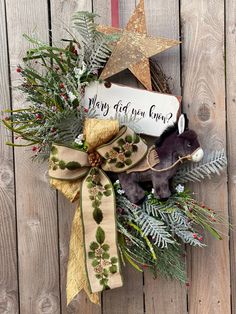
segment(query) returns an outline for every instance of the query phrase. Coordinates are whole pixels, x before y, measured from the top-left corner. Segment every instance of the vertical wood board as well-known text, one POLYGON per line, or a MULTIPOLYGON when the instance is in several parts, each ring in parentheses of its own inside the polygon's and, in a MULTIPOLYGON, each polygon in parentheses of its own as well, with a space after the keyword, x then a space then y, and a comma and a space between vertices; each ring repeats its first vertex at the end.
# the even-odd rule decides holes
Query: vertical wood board
MULTIPOLYGON (((12 142, 12 134, 0 123, 0 158, 1 162, 0 167, 0 308, 3 313, 18 313, 18 286, 17 263, 16 223, 15 208, 14 166, 13 163, 13 151, 11 147, 4 145, 8 141, 12 142)), ((4 0, 0 0, 0 42, 1 42, 0 57, 0 111, 10 109, 9 76, 8 58, 7 35, 5 9, 5 5, 4 0)), ((2 112, 0 116, 4 119, 8 114, 2 112)))
MULTIPOLYGON (((144 283, 145 299, 145 307, 147 313, 166 314, 176 313, 177 314, 183 314, 187 312, 186 295, 186 289, 184 285, 180 285, 177 281, 168 281, 164 278, 159 277, 154 281, 152 274, 147 270, 145 273, 144 283)), ((155 1, 149 0, 145 1, 146 9, 146 17, 148 30, 148 34, 155 37, 167 37, 167 38, 179 40, 179 1, 177 0, 166 1, 162 0, 155 1)), ((160 54, 156 55, 153 59, 160 65, 167 77, 170 77, 169 84, 173 94, 181 95, 180 82, 180 46, 176 46, 160 54)))
MULTIPOLYGON (((104 292, 102 298, 102 308, 104 314, 121 314, 125 313, 130 314, 143 314, 144 310, 143 295, 143 275, 130 267, 131 266, 126 265, 125 270, 123 267, 124 282, 124 286, 120 288, 109 291, 104 292)), ((94 13, 100 13, 103 19, 99 19, 99 23, 103 23, 107 25, 111 25, 111 8, 109 0, 104 1, 103 4, 99 1, 94 0, 93 5, 94 13)), ((135 1, 125 1, 121 0, 119 3, 120 27, 124 28, 135 7, 135 1)), ((126 70, 112 77, 112 82, 118 82, 121 84, 133 86, 137 86, 136 80, 131 74, 128 70, 126 70)))
MULTIPOLYGON (((183 94, 185 109, 189 116, 192 128, 197 131, 206 154, 225 146, 226 133, 225 124, 225 89, 224 66, 224 2, 218 1, 191 1, 183 0, 181 3, 181 14, 183 46, 183 94)), ((230 313, 230 285, 229 262, 229 252, 227 232, 227 228, 219 227, 224 233, 224 238, 221 242, 213 239, 208 235, 203 235, 208 245, 205 249, 192 248, 192 255, 188 257, 190 274, 189 307, 189 313, 230 313)), ((213 180, 200 183, 195 189, 198 199, 207 205, 219 211, 227 218, 227 181, 226 174, 222 174, 221 177, 214 177, 213 180)))
MULTIPOLYGON (((70 305, 66 306, 66 287, 67 267, 69 255, 69 244, 71 227, 76 205, 69 203, 62 194, 58 193, 59 233, 60 257, 60 272, 61 294, 62 313, 64 314, 68 313, 95 314, 101 313, 101 307, 90 302, 86 294, 82 292, 72 301, 70 305)), ((78 11, 92 11, 92 2, 87 0, 79 1, 74 0, 58 2, 57 0, 51 0, 51 13, 52 35, 52 42, 58 46, 63 45, 62 38, 70 38, 68 31, 76 36, 77 36, 76 30, 73 27, 72 16, 78 11)))
MULTIPOLYGON (((226 28, 225 32, 226 38, 225 37, 226 47, 226 75, 227 109, 227 141, 228 165, 228 188, 229 208, 230 222, 234 227, 236 223, 236 148, 235 144, 236 126, 236 60, 235 56, 236 48, 236 1, 228 0, 225 2, 226 28)), ((236 314, 236 241, 235 226, 229 235, 231 235, 230 242, 231 264, 231 292, 232 314, 236 314)))
MULTIPOLYGON (((40 313, 44 312, 53 313, 60 313, 59 275, 58 262, 58 244, 57 213, 55 192, 50 189, 47 176, 47 164, 40 164, 32 163, 30 159, 31 153, 30 148, 15 148, 16 177, 16 195, 18 234, 19 275, 20 297, 20 309, 21 313, 40 313)), ((20 62, 30 45, 23 39, 22 34, 25 33, 32 35, 32 33, 37 34, 40 39, 48 43, 48 8, 47 1, 25 1, 27 0, 15 1, 10 0, 6 2, 8 35, 11 72, 11 84, 15 87, 21 83, 20 75, 16 71, 16 67, 20 62)), ((13 88, 12 92, 14 109, 21 107, 26 104, 21 92, 13 88)))

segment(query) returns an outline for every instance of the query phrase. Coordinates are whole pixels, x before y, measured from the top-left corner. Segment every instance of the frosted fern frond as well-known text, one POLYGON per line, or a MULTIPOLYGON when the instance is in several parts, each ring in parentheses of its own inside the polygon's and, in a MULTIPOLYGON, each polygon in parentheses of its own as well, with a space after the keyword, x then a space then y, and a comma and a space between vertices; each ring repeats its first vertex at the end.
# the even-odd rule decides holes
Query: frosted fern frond
POLYGON ((167 224, 170 228, 171 231, 176 235, 185 243, 195 246, 204 247, 202 246, 206 246, 196 238, 195 237, 195 232, 193 231, 191 222, 189 222, 188 218, 182 211, 178 210, 177 210, 172 213, 168 214, 163 213, 162 216, 163 219, 167 224))
POLYGON ((188 224, 188 219, 186 215, 184 215, 182 211, 177 210, 170 214, 168 214, 171 224, 173 230, 176 229, 178 229, 180 227, 185 228, 189 228, 190 226, 189 222, 188 224))
POLYGON ((191 163, 183 164, 178 170, 173 180, 174 185, 178 184, 179 183, 185 183, 189 181, 193 182, 197 181, 199 182, 206 178, 210 179, 212 175, 216 175, 214 174, 220 175, 222 171, 226 168, 227 164, 227 160, 224 149, 223 150, 217 151, 212 152, 212 153, 207 155, 201 162, 197 163, 191 163))
POLYGON ((77 31, 82 38, 82 40, 84 47, 84 61, 86 62, 89 73, 93 73, 103 67, 111 53, 111 50, 108 44, 115 39, 114 38, 106 35, 96 30, 97 26, 98 25, 94 22, 94 18, 98 15, 88 12, 77 12, 74 16, 73 20, 74 22, 74 26, 77 31))
POLYGON ((88 67, 89 72, 93 73, 103 67, 111 53, 111 50, 108 45, 106 37, 101 35, 100 37, 99 35, 100 40, 96 43, 95 43, 92 51, 90 57, 88 67))
POLYGON ((194 236, 195 232, 194 232, 192 224, 188 219, 188 218, 174 203, 174 196, 172 201, 170 199, 170 204, 166 205, 157 205, 151 204, 146 201, 142 208, 146 213, 146 221, 150 214, 151 215, 160 219, 167 225, 170 231, 173 235, 178 237, 185 243, 195 246, 201 247, 205 245, 196 238, 194 236))
POLYGON ((84 11, 79 11, 81 12, 76 12, 73 17, 74 27, 78 33, 82 36, 82 40, 85 45, 90 47, 92 46, 94 42, 94 37, 96 32, 96 24, 94 23, 94 19, 97 15, 96 14, 84 11))
POLYGON ((205 247, 206 245, 201 242, 196 238, 194 236, 194 232, 190 231, 186 229, 177 229, 175 232, 176 234, 184 243, 192 245, 192 246, 205 247))
POLYGON ((176 202, 174 199, 175 198, 171 196, 167 201, 162 203, 163 204, 153 204, 149 202, 144 202, 142 205, 142 210, 146 212, 146 213, 155 217, 159 217, 160 213, 163 212, 171 212, 176 210, 177 209, 176 202))
POLYGON ((163 223, 165 222, 156 219, 139 210, 140 211, 136 211, 136 223, 139 225, 145 236, 151 236, 154 243, 156 245, 162 248, 167 247, 169 243, 173 243, 175 242, 172 238, 171 234, 167 231, 167 226, 163 223))

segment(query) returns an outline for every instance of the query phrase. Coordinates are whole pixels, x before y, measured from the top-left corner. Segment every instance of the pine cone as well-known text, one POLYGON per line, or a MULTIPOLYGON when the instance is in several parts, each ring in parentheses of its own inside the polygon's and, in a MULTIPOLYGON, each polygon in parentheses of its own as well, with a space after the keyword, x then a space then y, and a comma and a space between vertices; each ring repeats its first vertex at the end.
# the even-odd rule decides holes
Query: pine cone
POLYGON ((89 152, 88 159, 88 160, 91 166, 94 167, 99 167, 101 165, 102 161, 100 156, 99 153, 95 152, 91 152, 90 154, 89 152))

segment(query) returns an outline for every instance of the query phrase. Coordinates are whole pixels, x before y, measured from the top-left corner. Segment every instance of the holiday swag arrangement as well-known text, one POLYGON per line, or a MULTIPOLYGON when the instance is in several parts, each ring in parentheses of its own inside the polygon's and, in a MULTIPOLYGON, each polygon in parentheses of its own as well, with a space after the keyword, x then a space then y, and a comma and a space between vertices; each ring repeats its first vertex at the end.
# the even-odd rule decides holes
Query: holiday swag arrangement
POLYGON ((193 193, 186 189, 185 183, 204 180, 223 170, 227 163, 224 151, 216 151, 204 156, 196 133, 188 127, 187 117, 181 113, 180 97, 171 95, 166 77, 159 66, 148 61, 150 57, 180 43, 166 38, 153 38, 147 35, 146 30, 143 0, 141 0, 124 30, 96 25, 94 21, 95 14, 80 11, 74 15, 74 34, 59 47, 48 45, 34 38, 24 35, 34 47, 28 51, 23 60, 24 64, 16 69, 24 80, 20 87, 29 102, 28 108, 13 110, 3 121, 6 127, 13 131, 23 141, 7 144, 17 146, 32 146, 33 160, 48 160, 50 183, 71 201, 77 203, 77 208, 72 225, 67 280, 67 297, 68 303, 84 288, 91 301, 98 304, 98 291, 122 286, 121 264, 129 263, 140 272, 145 267, 154 273, 186 283, 185 267, 183 256, 184 244, 200 247, 204 247, 204 232, 210 232, 216 239, 221 239, 216 225, 225 222, 216 212, 195 200, 193 193), (135 89, 127 86, 117 85, 104 80, 126 68, 130 70, 147 90, 135 89))

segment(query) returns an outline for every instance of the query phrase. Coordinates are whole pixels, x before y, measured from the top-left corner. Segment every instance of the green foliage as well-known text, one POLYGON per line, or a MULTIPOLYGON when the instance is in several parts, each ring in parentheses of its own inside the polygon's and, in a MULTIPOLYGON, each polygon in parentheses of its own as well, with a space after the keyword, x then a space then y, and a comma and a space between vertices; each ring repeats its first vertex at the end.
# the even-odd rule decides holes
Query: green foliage
POLYGON ((66 163, 65 167, 69 170, 74 170, 82 168, 81 167, 80 163, 73 161, 69 161, 71 162, 66 163))
POLYGON ((105 234, 104 230, 100 227, 98 227, 96 233, 96 239, 99 244, 103 244, 103 243, 105 240, 105 234))
POLYGON ((164 277, 176 280, 178 280, 182 283, 186 283, 186 273, 185 269, 184 252, 181 246, 174 245, 170 245, 167 249, 156 249, 157 261, 153 267, 151 269, 155 277, 159 274, 164 277))
MULTIPOLYGON (((103 34, 97 31, 94 21, 95 14, 85 12, 78 12, 74 19, 75 27, 79 35, 79 39, 72 37, 67 42, 67 46, 52 46, 37 39, 24 34, 25 38, 29 43, 33 47, 27 51, 26 55, 23 59, 23 65, 19 66, 17 70, 22 79, 22 83, 19 87, 29 104, 28 108, 18 110, 10 112, 10 116, 3 120, 4 125, 15 133, 21 139, 27 142, 21 142, 19 146, 37 145, 33 148, 35 154, 35 159, 48 158, 51 146, 53 142, 70 145, 72 146, 75 139, 82 132, 84 119, 87 118, 83 108, 80 104, 84 91, 85 86, 91 82, 98 79, 98 69, 103 67, 111 52, 110 43, 115 38, 103 34)), ((18 145, 15 143, 8 143, 11 145, 18 145)), ((88 115, 93 116, 93 111, 88 115)))
POLYGON ((226 168, 227 164, 227 160, 224 149, 223 150, 217 151, 212 152, 211 154, 207 154, 203 159, 203 160, 198 163, 184 163, 179 169, 176 174, 174 178, 174 183, 175 185, 179 183, 185 183, 189 181, 194 182, 199 182, 206 178, 210 179, 212 175, 216 175, 214 174, 220 175, 222 171, 226 168))
POLYGON ((98 223, 96 224, 100 224, 103 219, 103 214, 100 208, 96 207, 95 208, 93 211, 93 217, 96 222, 98 223))
POLYGON ((81 36, 84 47, 84 61, 86 62, 89 73, 94 73, 103 67, 109 57, 111 53, 110 43, 117 39, 118 34, 111 36, 106 35, 97 31, 97 25, 94 21, 94 19, 97 15, 92 13, 84 12, 78 12, 73 16, 74 24, 75 28, 81 36))
MULTIPOLYGON (((155 275, 160 274, 167 277, 185 282, 186 278, 182 247, 182 242, 193 246, 204 247, 203 238, 202 233, 208 232, 217 239, 222 239, 215 226, 224 221, 213 210, 196 202, 188 191, 180 193, 174 193, 167 201, 160 201, 154 198, 153 194, 149 194, 148 199, 142 204, 138 206, 131 203, 126 197, 116 194, 117 210, 117 226, 119 234, 119 249, 123 260, 125 259, 134 267, 141 272, 143 267, 148 267, 155 275)), ((117 192, 121 188, 117 182, 114 186, 117 192)))
POLYGON ((171 235, 168 231, 168 229, 164 222, 160 220, 150 216, 144 212, 141 210, 143 209, 135 211, 137 225, 138 224, 146 237, 150 236, 155 246, 156 245, 162 248, 167 247, 169 243, 174 243, 174 240, 171 235))

